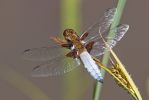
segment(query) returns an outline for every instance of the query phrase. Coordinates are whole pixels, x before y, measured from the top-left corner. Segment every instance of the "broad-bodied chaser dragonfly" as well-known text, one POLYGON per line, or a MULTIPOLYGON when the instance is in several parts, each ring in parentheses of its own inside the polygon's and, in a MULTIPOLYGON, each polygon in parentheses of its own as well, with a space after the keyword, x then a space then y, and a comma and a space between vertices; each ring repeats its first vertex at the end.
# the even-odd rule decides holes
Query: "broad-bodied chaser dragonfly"
POLYGON ((103 78, 100 71, 99 67, 96 63, 92 58, 92 56, 97 57, 97 58, 103 54, 107 48, 100 35, 101 33, 105 40, 108 40, 108 44, 110 48, 113 48, 116 44, 122 38, 129 28, 129 25, 124 24, 120 25, 117 27, 112 29, 112 32, 115 32, 116 34, 114 38, 108 37, 108 34, 110 26, 113 21, 114 14, 116 13, 116 9, 114 7, 113 9, 109 9, 105 11, 104 15, 100 18, 100 20, 90 27, 80 36, 78 36, 76 32, 72 29, 65 29, 63 33, 64 39, 61 39, 57 37, 51 37, 51 39, 58 45, 55 45, 47 47, 36 48, 28 49, 23 52, 23 57, 26 59, 36 61, 43 61, 43 63, 33 68, 32 75, 36 77, 45 77, 50 76, 63 74, 71 71, 82 64, 84 65, 84 66, 93 78, 101 82, 103 81, 103 78), (64 54, 64 49, 68 49, 70 51, 64 54))

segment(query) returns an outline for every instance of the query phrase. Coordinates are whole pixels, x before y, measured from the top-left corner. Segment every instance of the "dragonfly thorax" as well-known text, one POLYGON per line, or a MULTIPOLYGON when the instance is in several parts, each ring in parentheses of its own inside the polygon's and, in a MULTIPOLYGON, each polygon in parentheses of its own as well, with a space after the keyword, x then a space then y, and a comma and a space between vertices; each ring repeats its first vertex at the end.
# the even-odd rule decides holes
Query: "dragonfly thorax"
POLYGON ((81 41, 79 36, 77 34, 73 29, 66 29, 65 31, 64 29, 63 35, 67 41, 72 43, 73 45, 72 49, 73 48, 74 48, 81 53, 85 48, 84 47, 81 41))

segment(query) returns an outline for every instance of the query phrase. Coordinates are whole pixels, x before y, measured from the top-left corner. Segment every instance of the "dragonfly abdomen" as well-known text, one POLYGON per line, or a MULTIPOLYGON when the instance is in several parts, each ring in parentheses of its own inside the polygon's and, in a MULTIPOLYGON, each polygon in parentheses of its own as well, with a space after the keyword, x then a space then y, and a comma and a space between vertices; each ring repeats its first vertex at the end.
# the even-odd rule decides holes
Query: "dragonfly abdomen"
POLYGON ((87 70, 91 75, 93 78, 101 82, 103 81, 103 78, 101 74, 100 70, 95 62, 87 51, 85 51, 81 53, 80 56, 81 59, 84 65, 87 70))

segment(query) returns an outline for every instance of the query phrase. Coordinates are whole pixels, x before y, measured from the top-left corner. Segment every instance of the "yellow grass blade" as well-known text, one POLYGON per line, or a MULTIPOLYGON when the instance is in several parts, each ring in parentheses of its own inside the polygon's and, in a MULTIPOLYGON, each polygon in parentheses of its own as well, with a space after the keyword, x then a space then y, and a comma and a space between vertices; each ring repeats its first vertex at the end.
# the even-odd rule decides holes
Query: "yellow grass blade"
POLYGON ((140 93, 136 85, 135 84, 131 77, 130 77, 129 73, 127 71, 124 66, 116 55, 111 48, 110 51, 115 60, 116 60, 116 63, 120 66, 118 66, 120 70, 121 69, 123 75, 125 76, 129 84, 130 84, 132 91, 130 89, 128 90, 130 94, 131 93, 131 95, 133 95, 133 96, 136 100, 142 100, 142 98, 140 93), (134 91, 132 92, 132 91, 134 91))
POLYGON ((125 89, 129 93, 133 96, 135 100, 142 100, 141 94, 140 93, 136 85, 135 84, 127 71, 124 66, 116 55, 112 49, 110 49, 110 53, 111 53, 116 63, 110 68, 105 67, 99 60, 100 59, 98 59, 94 57, 93 58, 96 62, 98 65, 99 66, 106 71, 111 75, 112 75, 117 84, 125 89))

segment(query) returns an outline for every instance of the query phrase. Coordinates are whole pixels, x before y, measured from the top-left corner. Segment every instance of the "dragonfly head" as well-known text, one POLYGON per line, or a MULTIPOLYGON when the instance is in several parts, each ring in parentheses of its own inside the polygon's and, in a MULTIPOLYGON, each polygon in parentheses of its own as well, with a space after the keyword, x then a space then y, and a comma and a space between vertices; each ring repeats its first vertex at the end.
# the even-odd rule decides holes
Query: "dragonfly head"
POLYGON ((73 29, 66 29, 65 31, 64 29, 63 35, 67 41, 69 41, 73 42, 79 39, 79 37, 73 29))

